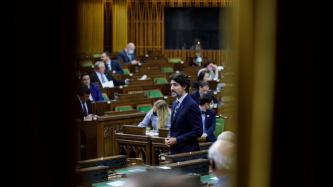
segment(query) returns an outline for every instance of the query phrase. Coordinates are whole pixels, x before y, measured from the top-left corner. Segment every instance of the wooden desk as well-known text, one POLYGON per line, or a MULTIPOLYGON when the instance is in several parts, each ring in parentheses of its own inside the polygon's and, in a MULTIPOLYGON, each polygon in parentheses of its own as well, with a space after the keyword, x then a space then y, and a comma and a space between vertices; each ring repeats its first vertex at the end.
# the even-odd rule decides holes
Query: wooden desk
POLYGON ((146 114, 139 112, 132 112, 112 115, 107 115, 99 117, 96 121, 88 121, 79 123, 79 147, 81 147, 81 153, 79 156, 79 160, 91 159, 99 157, 103 157, 117 155, 115 152, 116 143, 115 142, 115 131, 119 131, 123 125, 136 125, 140 123, 146 114))
POLYGON ((122 155, 127 155, 127 157, 132 158, 142 158, 146 164, 151 164, 151 156, 150 137, 145 135, 123 134, 125 133, 117 133, 115 134, 116 146, 116 153, 122 155))

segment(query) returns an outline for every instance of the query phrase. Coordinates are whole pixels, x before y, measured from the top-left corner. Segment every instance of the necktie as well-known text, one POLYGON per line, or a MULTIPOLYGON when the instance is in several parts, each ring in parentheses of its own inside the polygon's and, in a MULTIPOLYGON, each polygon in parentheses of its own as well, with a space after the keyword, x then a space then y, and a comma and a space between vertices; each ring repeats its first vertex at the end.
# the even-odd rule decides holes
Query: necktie
POLYGON ((102 73, 101 72, 101 77, 102 83, 105 83, 106 81, 102 73))
POLYGON ((111 71, 112 70, 111 65, 111 63, 108 64, 109 71, 111 71))
POLYGON ((174 119, 177 111, 180 105, 180 102, 178 101, 177 100, 176 104, 173 115, 173 119, 174 119))
POLYGON ((85 103, 87 102, 82 102, 83 112, 84 116, 87 116, 88 114, 85 103))

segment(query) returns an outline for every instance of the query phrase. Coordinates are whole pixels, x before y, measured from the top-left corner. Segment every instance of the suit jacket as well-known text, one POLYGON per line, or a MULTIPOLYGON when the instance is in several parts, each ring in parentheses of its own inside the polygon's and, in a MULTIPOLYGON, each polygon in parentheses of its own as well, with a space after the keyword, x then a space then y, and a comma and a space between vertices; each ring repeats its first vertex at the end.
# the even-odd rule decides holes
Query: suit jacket
POLYGON ((124 50, 118 54, 117 57, 117 58, 119 62, 121 61, 126 64, 131 64, 131 60, 135 60, 136 59, 136 55, 134 54, 130 55, 131 57, 131 59, 129 58, 125 50, 124 50))
POLYGON ((91 95, 94 101, 103 101, 104 99, 102 95, 102 91, 101 93, 99 86, 93 83, 90 84, 90 89, 91 95))
POLYGON ((205 128, 207 136, 206 139, 207 141, 212 142, 216 141, 216 137, 215 137, 214 133, 216 126, 216 116, 214 111, 210 109, 206 111, 205 120, 205 128))
MULTIPOLYGON (((111 81, 112 80, 114 84, 114 86, 125 85, 125 81, 121 80, 117 80, 113 78, 110 74, 106 73, 105 76, 107 77, 108 81, 111 81)), ((94 70, 90 75, 91 82, 93 83, 97 83, 102 84, 99 79, 98 76, 94 70)))
MULTIPOLYGON (((111 69, 112 69, 111 71, 114 71, 115 69, 116 73, 117 74, 124 74, 123 70, 118 62, 114 60, 111 60, 111 69)), ((110 71, 109 67, 108 66, 105 62, 105 64, 106 70, 109 71, 110 71)))
POLYGON ((194 101, 199 105, 200 96, 199 91, 197 91, 193 93, 192 92, 191 96, 194 101))
POLYGON ((198 138, 203 134, 202 128, 202 124, 201 113, 199 107, 191 97, 190 95, 187 95, 182 102, 177 111, 174 118, 173 115, 176 102, 174 102, 172 111, 171 118, 170 137, 176 137, 177 143, 170 148, 172 154, 195 151, 199 150, 198 138))
MULTIPOLYGON (((82 120, 84 119, 84 114, 81 103, 78 97, 76 96, 74 99, 74 104, 75 108, 74 115, 76 119, 78 118, 82 120)), ((92 105, 90 100, 88 100, 86 101, 87 105, 88 111, 87 110, 88 114, 92 114, 92 105)))

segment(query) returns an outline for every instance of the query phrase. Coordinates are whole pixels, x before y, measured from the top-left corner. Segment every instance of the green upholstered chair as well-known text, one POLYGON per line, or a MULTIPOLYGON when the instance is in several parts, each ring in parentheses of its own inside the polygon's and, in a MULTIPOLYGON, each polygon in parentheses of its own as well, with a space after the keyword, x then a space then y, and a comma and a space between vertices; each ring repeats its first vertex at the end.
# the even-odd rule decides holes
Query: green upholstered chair
POLYGON ((93 62, 90 60, 83 60, 85 61, 80 61, 80 66, 83 68, 91 68, 93 66, 93 62))
POLYGON ((157 77, 155 78, 154 79, 154 83, 157 84, 168 84, 168 80, 164 77, 157 77))
POLYGON ((152 105, 150 104, 140 104, 138 105, 137 105, 136 109, 140 112, 146 113, 150 111, 152 109, 152 105))
POLYGON ((150 90, 147 92, 148 98, 159 98, 163 97, 163 95, 160 90, 150 90))
POLYGON ((170 58, 168 59, 169 63, 181 63, 182 59, 181 61, 181 58, 170 58))
POLYGON ((102 93, 103 100, 105 101, 109 101, 110 100, 106 93, 102 93))
POLYGON ((131 106, 129 105, 125 105, 123 106, 119 106, 115 107, 115 111, 128 111, 133 110, 135 109, 131 106))
POLYGON ((94 53, 91 55, 93 59, 98 59, 99 58, 100 59, 102 55, 103 54, 99 52, 95 52, 97 53, 94 53))
POLYGON ((215 137, 219 137, 217 136, 224 131, 224 129, 225 119, 222 117, 216 117, 216 127, 214 133, 215 137))
POLYGON ((124 70, 123 68, 124 75, 129 75, 130 73, 129 69, 125 68, 124 70))
POLYGON ((175 70, 171 67, 162 67, 161 70, 162 72, 167 73, 173 73, 174 71, 175 70))

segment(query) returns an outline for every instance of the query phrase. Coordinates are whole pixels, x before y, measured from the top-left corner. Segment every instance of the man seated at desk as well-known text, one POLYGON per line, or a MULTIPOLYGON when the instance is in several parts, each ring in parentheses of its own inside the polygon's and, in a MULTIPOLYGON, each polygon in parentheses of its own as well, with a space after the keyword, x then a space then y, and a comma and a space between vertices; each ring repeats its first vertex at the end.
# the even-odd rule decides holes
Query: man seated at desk
POLYGON ((92 83, 97 82, 101 84, 103 88, 106 87, 111 87, 123 85, 128 84, 129 80, 128 79, 124 80, 117 80, 113 78, 110 74, 106 74, 105 71, 105 66, 104 62, 100 61, 97 61, 95 64, 95 69, 90 76, 91 80, 92 83))
POLYGON ((211 142, 217 141, 215 136, 214 133, 216 126, 216 116, 214 111, 210 109, 210 105, 212 102, 213 101, 212 96, 211 94, 205 94, 201 97, 200 98, 199 103, 199 107, 201 111, 201 115, 203 126, 203 133, 201 137, 206 139, 206 141, 211 142))

